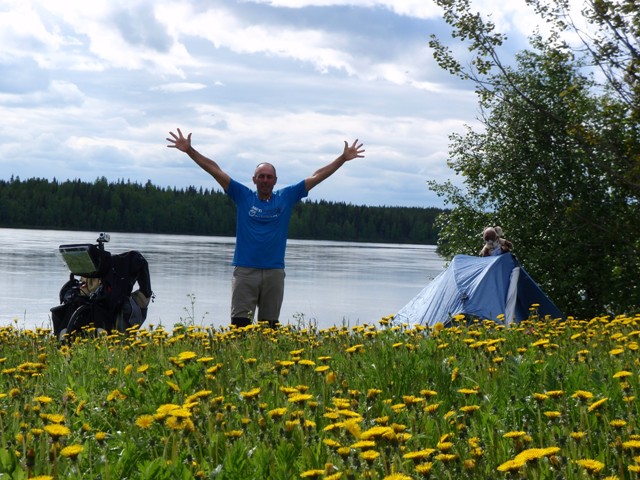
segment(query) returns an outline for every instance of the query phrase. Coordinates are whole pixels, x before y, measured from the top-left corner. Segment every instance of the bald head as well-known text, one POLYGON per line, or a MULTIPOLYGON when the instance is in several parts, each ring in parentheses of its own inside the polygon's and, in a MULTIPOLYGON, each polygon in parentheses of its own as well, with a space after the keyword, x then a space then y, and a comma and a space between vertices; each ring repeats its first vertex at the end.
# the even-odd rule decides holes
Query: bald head
POLYGON ((267 162, 262 162, 257 165, 253 176, 257 176, 259 171, 264 173, 265 169, 271 170, 270 171, 270 173, 275 177, 277 177, 275 167, 271 164, 267 162))

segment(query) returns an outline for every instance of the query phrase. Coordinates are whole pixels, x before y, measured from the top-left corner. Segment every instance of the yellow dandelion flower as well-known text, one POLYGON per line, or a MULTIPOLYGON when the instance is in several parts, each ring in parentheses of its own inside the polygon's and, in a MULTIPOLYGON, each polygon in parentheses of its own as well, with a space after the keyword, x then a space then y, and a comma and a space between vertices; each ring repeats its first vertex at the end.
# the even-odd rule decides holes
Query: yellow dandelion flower
POLYGON ((439 402, 435 404, 431 404, 427 405, 423 408, 424 413, 432 414, 436 412, 440 406, 439 402))
POLYGON ((300 422, 299 418, 294 420, 289 420, 285 421, 285 431, 288 432, 292 432, 296 427, 300 426, 300 422))
POLYGON ((386 434, 395 433, 391 427, 385 426, 375 426, 361 433, 360 438, 362 440, 367 440, 372 439, 378 437, 382 437, 386 434))
POLYGON ((575 462, 582 467, 591 474, 596 474, 600 472, 605 466, 605 464, 599 461, 591 459, 582 459, 575 462))
POLYGON ((525 450, 521 452, 516 456, 514 460, 522 460, 526 462, 532 461, 540 459, 544 457, 548 457, 554 455, 560 451, 560 447, 547 447, 545 448, 533 448, 525 450))
POLYGON ((196 353, 192 351, 184 351, 180 353, 179 354, 177 358, 179 362, 183 362, 194 359, 198 356, 197 355, 196 353))
POLYGON ((163 404, 156 409, 156 417, 157 419, 161 419, 167 416, 171 410, 177 409, 181 407, 180 406, 175 404, 163 404))
POLYGON ((39 396, 34 399, 37 403, 44 404, 48 404, 52 402, 54 400, 50 397, 46 396, 39 396))
POLYGON ((65 436, 70 435, 71 432, 69 428, 63 425, 59 424, 53 424, 44 426, 44 431, 52 437, 56 439, 65 436))
POLYGON ((616 428, 622 428, 626 426, 627 424, 628 423, 624 420, 620 419, 614 419, 609 422, 609 423, 611 427, 616 428))
POLYGON ((351 451, 352 450, 348 447, 344 446, 337 449, 337 453, 342 457, 347 457, 350 455, 351 451))
POLYGON ((545 411, 544 414, 546 417, 553 420, 558 418, 562 415, 561 412, 557 411, 545 411))
POLYGON ((105 432, 99 431, 98 433, 97 431, 94 437, 99 443, 101 443, 105 441, 107 437, 107 435, 105 432))
POLYGON ((166 383, 172 391, 176 392, 180 392, 180 388, 176 383, 168 381, 166 381, 166 383))
POLYGON ((63 448, 60 452, 60 455, 67 458, 73 459, 77 458, 80 453, 84 450, 84 447, 80 445, 76 444, 75 445, 71 445, 63 448))
POLYGON ((313 370, 316 372, 321 373, 327 372, 330 368, 330 366, 326 365, 322 365, 317 367, 313 370))
POLYGON ((40 475, 38 476, 30 477, 30 480, 53 480, 54 478, 53 476, 45 475, 40 475))
POLYGON ((123 400, 127 398, 127 396, 123 394, 118 390, 116 389, 109 393, 106 398, 107 398, 108 403, 109 402, 117 400, 123 400))
POLYGON ((137 374, 138 373, 144 373, 148 371, 149 367, 149 365, 148 364, 144 364, 140 366, 136 369, 137 374))
POLYGON ((518 439, 523 437, 527 435, 527 433, 523 431, 511 431, 504 434, 503 437, 504 438, 518 439))
POLYGON ((401 473, 393 473, 389 475, 388 475, 383 478, 383 480, 412 480, 412 477, 408 475, 401 473))
POLYGON ((62 423, 66 420, 65 419, 64 415, 60 414, 40 414, 40 418, 49 422, 58 424, 62 423))
POLYGON ((327 446, 331 448, 337 448, 342 446, 338 441, 331 439, 323 439, 323 441, 322 442, 327 446))
POLYGON ((571 397, 578 400, 584 401, 592 399, 594 395, 591 392, 582 390, 577 390, 571 397))
POLYGON ((624 353, 624 348, 615 348, 617 349, 613 349, 608 353, 612 356, 617 356, 623 353, 624 353))
POLYGON ((433 463, 431 462, 425 462, 419 464, 415 466, 415 472, 419 474, 424 476, 428 476, 431 472, 433 467, 433 463))
POLYGON ((632 450, 640 450, 640 440, 634 439, 632 440, 626 441, 622 443, 622 445, 623 449, 632 450))
POLYGON ((375 420, 375 424, 376 423, 379 425, 386 425, 388 424, 390 419, 389 416, 385 416, 381 417, 377 417, 375 420))
POLYGON ((181 407, 170 410, 168 413, 169 416, 171 416, 179 418, 188 418, 192 416, 191 412, 188 409, 181 407))
POLYGON ((464 413, 472 413, 478 411, 480 408, 480 406, 476 405, 467 405, 469 406, 464 406, 460 407, 460 411, 464 413))
POLYGON ((553 390, 551 391, 547 391, 546 394, 550 397, 554 398, 558 398, 564 396, 565 392, 561 390, 553 390))
POLYGON ((291 387, 286 387, 284 386, 279 389, 282 393, 283 393, 287 395, 297 394, 298 393, 302 393, 297 388, 291 387))
POLYGON ((225 432, 225 436, 226 436, 229 438, 237 438, 241 437, 244 433, 243 430, 230 430, 232 431, 225 432))
POLYGON ((622 370, 618 372, 613 375, 613 378, 619 379, 620 378, 625 378, 629 377, 633 375, 631 372, 622 370))
POLYGON ((516 472, 520 470, 525 466, 526 462, 521 459, 513 459, 505 462, 498 466, 497 470, 501 472, 510 472, 508 473, 516 472))
POLYGON ((286 414, 287 410, 287 408, 277 408, 269 411, 267 414, 270 418, 275 419, 280 418, 286 414))
POLYGON ((261 392, 261 388, 257 387, 245 392, 240 392, 241 397, 245 400, 255 399, 260 393, 261 392))
POLYGON ((360 457, 367 462, 371 463, 372 462, 376 460, 380 455, 380 453, 374 450, 366 450, 362 452, 361 451, 360 457))
POLYGON ((301 478, 318 478, 325 475, 325 470, 318 469, 314 469, 312 470, 308 470, 304 472, 303 471, 300 475, 301 478))
POLYGON ((465 388, 460 388, 462 389, 458 389, 457 392, 465 395, 466 396, 475 395, 479 392, 477 390, 465 388))
POLYGON ((336 473, 328 475, 324 477, 324 480, 340 480, 343 474, 342 472, 336 472, 336 473))
POLYGON ((445 413, 443 417, 445 420, 449 420, 451 417, 455 416, 456 412, 455 410, 451 410, 446 413, 445 413))
POLYGON ((595 411, 596 410, 602 406, 602 405, 608 401, 608 398, 603 398, 599 400, 595 402, 594 402, 588 407, 588 411, 591 412, 595 411))
POLYGON ((571 432, 570 435, 571 438, 576 441, 581 441, 586 435, 586 433, 581 431, 577 431, 579 432, 571 432))
POLYGON ((434 449, 427 448, 422 450, 410 452, 403 454, 402 458, 409 460, 417 461, 424 460, 428 458, 437 451, 434 449))
POLYGON ((288 397, 288 401, 291 403, 303 403, 313 398, 313 395, 309 394, 294 394, 288 397))
POLYGON ((382 391, 381 389, 371 388, 367 390, 367 399, 372 399, 376 397, 383 392, 382 391))
POLYGON ((154 422, 154 417, 151 415, 140 415, 135 421, 135 425, 140 428, 143 429, 147 429, 151 428, 151 427, 154 422))
POLYGON ((458 455, 454 454, 445 453, 441 453, 433 457, 437 460, 443 463, 446 463, 451 462, 458 459, 458 455))
POLYGON ((362 449, 369 448, 373 448, 376 446, 376 442, 373 440, 359 440, 361 441, 355 443, 350 447, 353 448, 358 448, 362 449))
POLYGON ((347 353, 352 354, 362 349, 363 347, 363 345, 356 345, 346 348, 345 351, 347 353))
POLYGON ((439 443, 438 441, 437 447, 440 451, 444 452, 448 451, 452 449, 454 445, 453 442, 441 441, 439 443))

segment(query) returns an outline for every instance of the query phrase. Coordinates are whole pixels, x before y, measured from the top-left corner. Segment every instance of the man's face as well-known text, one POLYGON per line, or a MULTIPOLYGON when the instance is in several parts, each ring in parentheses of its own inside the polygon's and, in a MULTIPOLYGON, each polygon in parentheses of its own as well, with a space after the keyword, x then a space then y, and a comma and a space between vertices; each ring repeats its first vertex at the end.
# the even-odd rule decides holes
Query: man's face
POLYGON ((258 193, 261 198, 268 197, 270 196, 277 181, 274 167, 269 164, 260 164, 256 169, 253 177, 253 181, 256 187, 258 193))

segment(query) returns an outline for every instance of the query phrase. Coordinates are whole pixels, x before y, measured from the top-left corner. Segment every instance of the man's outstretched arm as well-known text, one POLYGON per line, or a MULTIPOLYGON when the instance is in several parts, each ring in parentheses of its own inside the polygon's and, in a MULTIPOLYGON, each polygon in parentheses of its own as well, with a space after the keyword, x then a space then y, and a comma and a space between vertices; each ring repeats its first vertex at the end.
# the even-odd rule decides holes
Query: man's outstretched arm
POLYGON ((166 140, 171 143, 167 147, 177 149, 188 154, 190 158, 204 170, 210 174, 220 185, 227 192, 231 179, 229 175, 221 169, 217 163, 201 154, 192 147, 191 142, 191 132, 185 138, 179 128, 177 129, 178 135, 174 134, 173 132, 169 132, 172 138, 167 137, 166 140))
POLYGON ((305 179, 305 186, 307 191, 309 191, 314 187, 326 179, 334 173, 345 163, 356 158, 363 158, 365 155, 362 155, 365 151, 362 143, 358 144, 358 139, 356 139, 350 146, 345 140, 344 145, 344 150, 342 154, 332 162, 314 172, 313 175, 305 179))

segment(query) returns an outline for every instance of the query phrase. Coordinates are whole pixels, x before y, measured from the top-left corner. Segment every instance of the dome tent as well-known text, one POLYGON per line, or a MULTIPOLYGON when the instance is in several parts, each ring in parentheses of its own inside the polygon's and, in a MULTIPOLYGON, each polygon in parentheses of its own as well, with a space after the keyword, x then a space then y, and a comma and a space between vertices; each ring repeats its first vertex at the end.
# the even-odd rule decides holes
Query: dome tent
POLYGON ((449 266, 432 281, 415 297, 397 313, 394 319, 394 324, 404 324, 430 326, 441 323, 449 327, 453 316, 463 314, 483 319, 493 320, 506 325, 529 318, 531 305, 538 304, 537 313, 540 317, 563 318, 562 313, 532 279, 511 253, 497 256, 483 257, 464 255, 456 255, 449 266))

